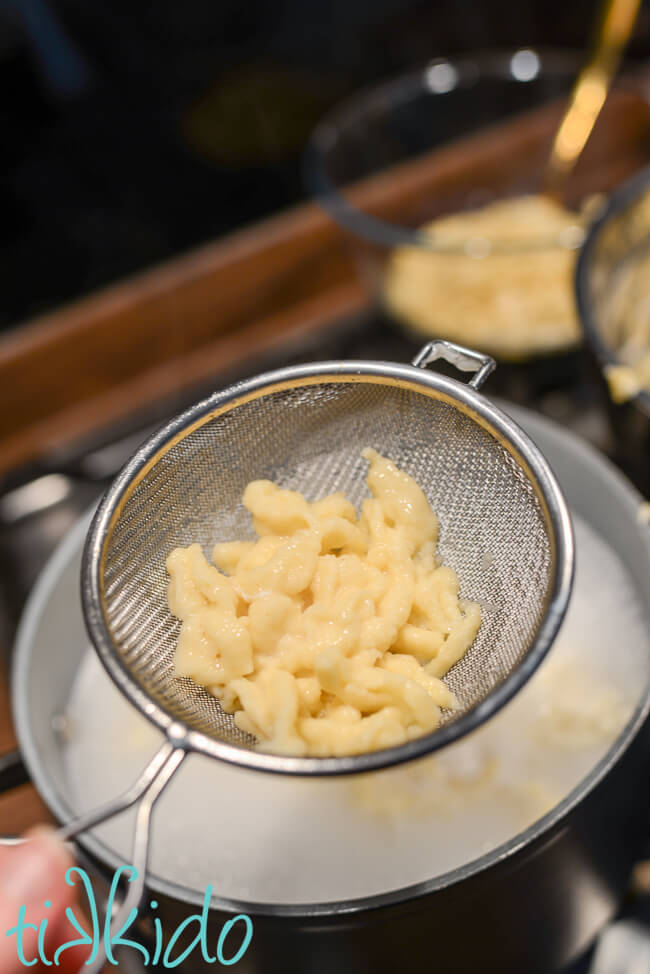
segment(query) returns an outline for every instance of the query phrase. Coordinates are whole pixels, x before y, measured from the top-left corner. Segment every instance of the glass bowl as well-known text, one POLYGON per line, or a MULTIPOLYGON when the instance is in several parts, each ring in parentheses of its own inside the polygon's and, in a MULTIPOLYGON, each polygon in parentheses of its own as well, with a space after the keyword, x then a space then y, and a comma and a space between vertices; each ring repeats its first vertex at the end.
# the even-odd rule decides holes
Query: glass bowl
POLYGON ((650 495, 650 168, 646 168, 613 193, 604 211, 591 227, 577 263, 575 281, 577 303, 586 342, 592 353, 603 381, 614 431, 618 458, 642 490, 650 495))
POLYGON ((623 111, 610 100, 579 163, 564 189, 563 206, 540 194, 552 138, 583 56, 525 49, 452 60, 438 59, 419 70, 355 95, 324 118, 314 132, 305 157, 309 189, 349 235, 362 276, 388 316, 417 338, 444 337, 490 353, 503 361, 519 361, 566 352, 582 342, 573 294, 573 266, 588 222, 602 196, 621 175, 615 159, 626 147, 625 166, 639 167, 638 115, 650 131, 650 110, 639 94, 619 92, 616 98, 634 102, 635 124, 622 123, 623 111))

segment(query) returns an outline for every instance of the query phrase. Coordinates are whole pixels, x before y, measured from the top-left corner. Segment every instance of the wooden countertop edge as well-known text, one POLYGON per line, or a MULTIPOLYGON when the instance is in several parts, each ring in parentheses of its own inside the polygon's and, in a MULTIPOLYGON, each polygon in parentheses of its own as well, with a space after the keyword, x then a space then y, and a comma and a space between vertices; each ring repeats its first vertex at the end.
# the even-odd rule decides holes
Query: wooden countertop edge
POLYGON ((320 332, 330 322, 361 311, 368 306, 368 295, 357 281, 342 285, 301 303, 284 313, 273 315, 219 337, 210 343, 175 359, 101 391, 95 396, 72 405, 9 437, 0 440, 0 472, 11 470, 29 461, 37 454, 46 458, 91 433, 96 433, 148 408, 153 402, 168 401, 172 410, 174 396, 184 397, 193 387, 205 387, 212 379, 217 387, 220 378, 249 361, 254 372, 256 358, 261 358, 279 346, 289 346, 320 332))
POLYGON ((156 296, 163 296, 206 277, 212 277, 218 272, 251 263, 292 241, 316 238, 319 249, 325 241, 340 239, 341 231, 327 215, 315 204, 304 204, 192 250, 184 255, 163 262, 46 314, 19 324, 9 333, 0 337, 0 365, 27 353, 55 332, 58 338, 96 327, 98 319, 110 318, 135 302, 141 304, 156 296))

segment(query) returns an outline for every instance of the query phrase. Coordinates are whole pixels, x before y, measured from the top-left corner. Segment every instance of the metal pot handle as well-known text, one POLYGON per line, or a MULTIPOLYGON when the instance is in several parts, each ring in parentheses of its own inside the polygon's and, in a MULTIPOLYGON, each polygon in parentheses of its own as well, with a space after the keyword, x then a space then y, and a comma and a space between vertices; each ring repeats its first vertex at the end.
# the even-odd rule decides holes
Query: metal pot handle
POLYGON ((487 378, 496 367, 496 361, 489 356, 449 341, 439 339, 427 343, 412 360, 411 364, 417 367, 424 368, 433 362, 441 358, 462 371, 470 371, 475 373, 468 385, 478 390, 487 378))
MULTIPOLYGON (((168 739, 153 756, 134 784, 120 796, 107 802, 98 808, 75 819, 59 829, 57 833, 62 840, 66 841, 123 812, 138 803, 131 864, 136 873, 121 904, 111 919, 110 926, 111 936, 121 930, 127 923, 132 912, 140 903, 144 893, 150 846, 151 817, 154 805, 186 756, 186 749, 175 742, 172 727, 168 739)), ((102 937, 92 963, 83 966, 87 974, 100 974, 106 963, 105 941, 102 937)), ((0 838, 0 845, 12 845, 23 843, 23 838, 0 838)))

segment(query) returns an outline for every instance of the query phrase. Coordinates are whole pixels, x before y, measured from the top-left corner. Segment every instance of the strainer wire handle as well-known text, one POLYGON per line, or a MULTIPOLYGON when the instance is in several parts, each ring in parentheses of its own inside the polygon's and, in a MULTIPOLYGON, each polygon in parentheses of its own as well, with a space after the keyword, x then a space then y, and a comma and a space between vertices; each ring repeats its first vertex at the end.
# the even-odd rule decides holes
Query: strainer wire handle
POLYGON ((496 367, 496 361, 489 356, 479 352, 446 340, 438 339, 427 343, 412 360, 412 365, 423 369, 438 359, 443 359, 460 370, 474 372, 475 374, 469 382, 470 386, 478 390, 496 367))
POLYGON ((133 785, 128 788, 122 795, 110 800, 97 808, 76 818, 58 830, 59 839, 66 841, 93 828, 97 825, 127 810, 135 804, 144 796, 157 780, 176 751, 183 751, 166 741, 154 755, 133 785))
MULTIPOLYGON (((59 830, 59 836, 65 841, 125 811, 139 801, 133 842, 132 861, 133 873, 126 896, 110 920, 110 936, 118 935, 128 923, 132 913, 136 914, 144 892, 149 853, 151 817, 154 805, 185 757, 187 751, 166 741, 155 754, 136 781, 126 792, 95 810, 74 820, 59 830)), ((106 964, 106 939, 101 937, 97 952, 91 963, 86 965, 87 974, 99 974, 106 964)))
MULTIPOLYGON (((126 896, 110 920, 110 937, 117 935, 127 926, 132 913, 136 911, 144 892, 149 856, 151 817, 154 805, 186 756, 187 750, 168 739, 154 755, 133 785, 122 794, 90 812, 76 818, 58 830, 59 839, 66 841, 127 810, 139 802, 134 833, 131 865, 133 869, 126 896)), ((96 946, 96 952, 91 962, 84 965, 84 971, 88 974, 100 974, 106 963, 106 940, 102 936, 96 946)), ((0 845, 18 844, 26 841, 22 838, 4 837, 0 839, 0 845)))
MULTIPOLYGON (((151 822, 153 807, 187 754, 185 750, 166 741, 149 763, 133 786, 121 796, 93 812, 70 823, 59 831, 59 835, 66 840, 126 810, 139 800, 134 835, 131 865, 133 869, 127 892, 121 904, 110 919, 110 936, 119 935, 137 915, 137 909, 143 897, 149 857, 151 822)), ((84 965, 88 974, 100 974, 106 963, 106 937, 101 937, 97 951, 91 963, 84 965)))

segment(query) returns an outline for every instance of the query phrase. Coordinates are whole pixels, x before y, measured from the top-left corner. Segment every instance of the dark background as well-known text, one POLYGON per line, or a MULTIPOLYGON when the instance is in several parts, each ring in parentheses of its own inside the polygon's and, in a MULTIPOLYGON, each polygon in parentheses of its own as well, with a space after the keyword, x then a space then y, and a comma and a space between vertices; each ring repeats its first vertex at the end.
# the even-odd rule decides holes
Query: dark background
MULTIPOLYGON (((585 47, 598 5, 591 0, 325 0, 246 0, 0 0, 0 110, 2 157, 0 184, 0 329, 291 204, 304 196, 298 160, 307 135, 324 110, 352 89, 433 57, 493 47, 544 45, 572 49, 585 47)), ((650 57, 650 11, 646 2, 630 53, 650 57)))

